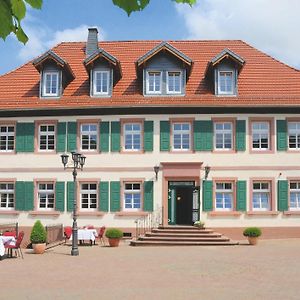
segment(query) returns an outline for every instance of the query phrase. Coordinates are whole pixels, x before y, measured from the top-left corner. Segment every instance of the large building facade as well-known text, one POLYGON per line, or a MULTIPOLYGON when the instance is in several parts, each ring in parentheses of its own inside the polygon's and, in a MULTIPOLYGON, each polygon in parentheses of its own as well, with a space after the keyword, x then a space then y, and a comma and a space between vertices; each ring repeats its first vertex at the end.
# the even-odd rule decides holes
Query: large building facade
POLYGON ((96 29, 90 28, 87 43, 61 43, 38 58, 0 77, 0 192, 1 196, 0 223, 18 222, 21 227, 30 227, 37 218, 45 224, 61 223, 71 226, 74 194, 71 171, 63 168, 60 155, 74 150, 87 156, 85 166, 78 174, 77 189, 78 226, 89 224, 99 227, 103 225, 122 228, 126 231, 134 233, 136 219, 151 214, 160 214, 164 225, 190 225, 197 220, 203 220, 208 227, 217 228, 230 236, 241 237, 242 228, 249 226, 261 226, 267 236, 288 237, 299 236, 300 206, 300 72, 240 41, 138 41, 98 42, 96 29))

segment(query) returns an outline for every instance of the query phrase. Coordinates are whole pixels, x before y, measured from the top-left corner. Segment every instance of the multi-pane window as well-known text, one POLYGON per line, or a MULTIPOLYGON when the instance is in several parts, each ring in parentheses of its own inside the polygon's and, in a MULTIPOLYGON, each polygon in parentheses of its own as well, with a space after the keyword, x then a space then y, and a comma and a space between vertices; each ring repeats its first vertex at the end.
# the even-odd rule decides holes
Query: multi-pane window
POLYGON ((141 208, 141 184, 139 183, 125 183, 124 188, 124 210, 140 210, 141 208))
POLYGON ((300 148, 300 122, 288 122, 288 141, 289 149, 299 150, 300 148))
POLYGON ((97 209, 97 184, 95 183, 82 183, 81 185, 80 194, 80 198, 81 202, 80 207, 82 210, 92 210, 92 211, 97 209))
POLYGON ((290 210, 300 210, 300 181, 294 181, 289 183, 290 191, 290 210))
POLYGON ((132 151, 137 151, 141 150, 141 135, 142 125, 139 123, 125 123, 124 126, 124 146, 125 150, 132 151))
POLYGON ((43 92, 43 96, 58 96, 59 88, 59 73, 57 72, 45 72, 44 75, 43 92))
POLYGON ((12 183, 0 183, 0 199, 1 197, 0 209, 6 209, 13 210, 15 206, 14 201, 14 184, 12 183))
POLYGON ((7 125, 1 125, 0 128, 0 151, 3 152, 10 152, 14 150, 14 145, 15 131, 14 126, 10 125, 6 126, 7 125))
POLYGON ((147 72, 147 93, 156 94, 160 93, 162 92, 161 87, 162 89, 162 72, 156 71, 150 71, 152 72, 147 72))
POLYGON ((39 183, 38 186, 38 209, 43 210, 54 210, 55 206, 54 186, 54 184, 52 183, 39 183))
POLYGON ((214 137, 215 141, 215 149, 218 150, 228 150, 232 149, 232 145, 233 143, 232 138, 233 140, 232 127, 233 127, 231 122, 216 122, 218 123, 214 123, 214 127, 215 133, 214 137))
POLYGON ((173 123, 172 125, 173 139, 173 150, 190 150, 191 146, 191 124, 189 123, 173 123))
POLYGON ((266 211, 271 209, 271 205, 270 200, 271 202, 271 196, 270 183, 268 182, 253 182, 252 199, 253 210, 259 210, 266 211))
POLYGON ((97 137, 98 135, 97 126, 98 128, 97 124, 81 124, 80 128, 81 146, 81 150, 91 151, 97 149, 97 137))
POLYGON ((252 149, 255 150, 270 150, 270 123, 268 122, 252 122, 252 149))
POLYGON ((234 87, 233 72, 231 71, 219 71, 218 82, 218 93, 221 94, 227 94, 229 95, 234 93, 234 87))
POLYGON ((94 95, 99 95, 103 94, 105 95, 109 93, 109 71, 94 71, 93 89, 94 95))
POLYGON ((38 134, 39 142, 39 150, 42 151, 51 151, 55 150, 55 125, 51 124, 42 124, 44 125, 39 125, 39 136, 38 134))
POLYGON ((171 71, 167 72, 167 93, 173 94, 180 93, 181 93, 181 72, 175 71, 171 71))
POLYGON ((215 203, 215 209, 218 210, 223 210, 227 211, 229 210, 233 210, 233 184, 229 182, 217 182, 215 186, 215 198, 216 196, 215 203))

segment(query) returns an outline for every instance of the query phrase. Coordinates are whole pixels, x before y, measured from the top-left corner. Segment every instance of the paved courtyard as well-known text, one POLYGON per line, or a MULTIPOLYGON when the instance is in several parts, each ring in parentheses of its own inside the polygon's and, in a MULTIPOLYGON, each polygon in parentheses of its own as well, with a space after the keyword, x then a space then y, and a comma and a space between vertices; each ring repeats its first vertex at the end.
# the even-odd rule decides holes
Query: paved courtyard
POLYGON ((0 299, 123 299, 198 299, 265 299, 299 299, 300 257, 300 239, 290 239, 288 240, 272 240, 260 241, 259 246, 251 246, 245 245, 226 247, 154 247, 140 248, 130 247, 125 242, 118 248, 114 248, 95 246, 83 246, 79 248, 81 256, 75 257, 70 256, 70 246, 64 245, 50 249, 43 255, 37 255, 31 254, 31 250, 25 250, 24 259, 6 259, 0 262, 0 299))

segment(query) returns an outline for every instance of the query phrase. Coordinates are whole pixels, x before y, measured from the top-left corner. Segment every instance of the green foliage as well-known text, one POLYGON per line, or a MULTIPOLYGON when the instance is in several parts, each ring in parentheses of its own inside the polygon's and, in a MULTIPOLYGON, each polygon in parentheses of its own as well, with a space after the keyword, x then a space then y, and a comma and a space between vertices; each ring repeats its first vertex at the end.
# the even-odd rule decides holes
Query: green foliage
POLYGON ((47 234, 45 228, 42 224, 40 220, 37 220, 34 225, 32 229, 30 237, 30 241, 34 244, 38 244, 45 243, 47 238, 47 234))
POLYGON ((250 228, 246 228, 243 232, 243 235, 249 237, 257 237, 261 236, 262 233, 260 228, 254 227, 248 227, 250 228))
POLYGON ((198 220, 200 221, 195 221, 194 223, 194 227, 195 226, 199 228, 204 228, 205 226, 205 222, 198 220))
POLYGON ((123 233, 120 229, 114 228, 110 228, 106 230, 105 235, 108 238, 119 238, 119 239, 123 237, 123 233))

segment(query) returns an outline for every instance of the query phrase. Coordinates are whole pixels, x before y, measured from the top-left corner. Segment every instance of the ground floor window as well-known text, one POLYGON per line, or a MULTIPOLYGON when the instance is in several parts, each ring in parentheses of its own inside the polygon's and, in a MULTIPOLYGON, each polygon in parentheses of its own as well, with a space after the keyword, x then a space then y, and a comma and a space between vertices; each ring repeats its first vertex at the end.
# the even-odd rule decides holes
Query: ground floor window
POLYGON ((97 210, 97 184, 95 183, 82 183, 80 187, 80 209, 82 210, 86 210, 93 211, 97 210))
POLYGON ((0 205, 0 209, 8 209, 13 210, 15 206, 14 203, 14 183, 0 183, 0 196, 1 200, 0 205))
POLYGON ((296 181, 291 181, 289 185, 290 189, 290 210, 300 210, 300 181, 294 182, 296 181))
POLYGON ((124 210, 127 211, 137 211, 141 209, 141 183, 126 183, 125 181, 124 186, 124 210))
POLYGON ((228 211, 233 210, 233 183, 227 182, 216 182, 215 185, 215 210, 220 211, 228 211))
POLYGON ((266 211, 271 210, 271 194, 270 183, 268 182, 253 182, 252 196, 252 200, 253 210, 258 211, 266 211))
POLYGON ((54 210, 55 206, 54 186, 54 184, 52 183, 38 183, 38 209, 43 210, 54 210))

